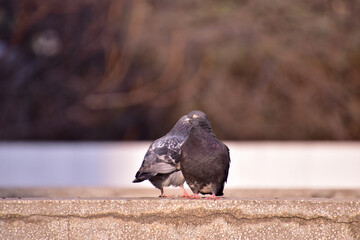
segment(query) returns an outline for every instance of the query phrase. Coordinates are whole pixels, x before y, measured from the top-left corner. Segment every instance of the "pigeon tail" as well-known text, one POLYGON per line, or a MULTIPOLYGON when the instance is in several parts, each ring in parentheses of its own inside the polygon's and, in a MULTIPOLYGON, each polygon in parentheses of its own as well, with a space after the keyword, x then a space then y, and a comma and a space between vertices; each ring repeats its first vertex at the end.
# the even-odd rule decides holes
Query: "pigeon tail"
POLYGON ((224 195, 223 192, 224 188, 224 184, 223 183, 215 194, 217 196, 223 196, 224 195))
POLYGON ((137 172, 135 178, 132 182, 135 183, 141 182, 145 180, 147 180, 156 175, 157 174, 151 173, 141 172, 137 172))

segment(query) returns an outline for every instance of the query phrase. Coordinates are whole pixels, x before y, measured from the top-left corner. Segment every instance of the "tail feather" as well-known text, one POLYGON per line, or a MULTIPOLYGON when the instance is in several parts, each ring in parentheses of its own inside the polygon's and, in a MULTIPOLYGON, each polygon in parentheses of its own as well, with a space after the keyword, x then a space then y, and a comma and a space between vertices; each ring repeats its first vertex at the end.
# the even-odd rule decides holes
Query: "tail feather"
POLYGON ((156 173, 139 172, 138 172, 137 172, 135 176, 135 179, 131 182, 136 183, 141 182, 145 180, 147 180, 156 175, 156 173))
POLYGON ((217 196, 223 196, 224 194, 223 195, 224 186, 224 182, 223 182, 218 190, 215 194, 217 196))

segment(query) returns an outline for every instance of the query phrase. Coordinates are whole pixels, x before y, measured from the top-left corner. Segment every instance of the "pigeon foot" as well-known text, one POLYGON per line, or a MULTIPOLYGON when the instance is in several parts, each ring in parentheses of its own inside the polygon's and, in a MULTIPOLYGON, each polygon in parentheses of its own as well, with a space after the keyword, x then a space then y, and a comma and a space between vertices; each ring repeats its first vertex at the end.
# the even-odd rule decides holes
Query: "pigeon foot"
POLYGON ((194 195, 191 195, 186 198, 191 199, 201 199, 200 195, 199 197, 198 194, 195 193, 194 195))
POLYGON ((191 197, 190 196, 186 191, 183 186, 180 186, 181 190, 183 191, 183 195, 178 196, 180 197, 185 198, 191 197))
POLYGON ((158 197, 163 198, 175 198, 175 196, 173 195, 161 195, 158 197))
POLYGON ((214 195, 216 194, 212 194, 212 196, 210 197, 205 198, 207 199, 214 200, 218 200, 222 198, 214 195))
POLYGON ((163 198, 174 198, 174 196, 172 195, 165 195, 164 190, 162 189, 160 189, 161 193, 162 194, 158 197, 163 198))

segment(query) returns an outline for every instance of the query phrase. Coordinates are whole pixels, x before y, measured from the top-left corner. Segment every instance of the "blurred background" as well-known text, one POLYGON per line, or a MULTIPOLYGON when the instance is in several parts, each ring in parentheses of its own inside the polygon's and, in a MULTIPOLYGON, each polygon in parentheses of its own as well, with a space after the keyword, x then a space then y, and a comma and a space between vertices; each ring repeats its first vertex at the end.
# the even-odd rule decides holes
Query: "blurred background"
MULTIPOLYGON (((41 141, 42 146, 33 159, 50 159, 40 154, 50 146, 43 143, 47 141, 104 141, 126 141, 153 140, 165 134, 181 116, 195 109, 203 110, 210 118, 218 139, 237 141, 280 141, 284 140, 301 141, 359 141, 360 135, 360 2, 353 0, 316 0, 294 1, 278 0, 272 1, 248 0, 202 1, 186 0, 182 1, 150 0, 146 1, 112 0, 0 0, 0 139, 3 143, 1 155, 4 174, 12 163, 15 169, 20 166, 14 159, 24 159, 20 155, 25 143, 41 141), (18 148, 12 148, 18 141, 22 142, 18 148)), ((149 143, 138 150, 141 154, 130 174, 135 174, 149 143)), ((360 155, 357 151, 351 159, 360 160, 360 155)), ((360 145, 352 143, 355 149, 360 145)), ((328 149, 336 148, 335 144, 328 149)))
POLYGON ((156 138, 167 132, 181 115, 198 108, 208 114, 219 138, 231 140, 360 140, 360 11, 360 2, 350 0, 290 1, 210 1, 205 4, 201 1, 157 1, 79 0, 71 1, 49 0, 0 0, 0 139, 5 140, 148 140, 156 138))

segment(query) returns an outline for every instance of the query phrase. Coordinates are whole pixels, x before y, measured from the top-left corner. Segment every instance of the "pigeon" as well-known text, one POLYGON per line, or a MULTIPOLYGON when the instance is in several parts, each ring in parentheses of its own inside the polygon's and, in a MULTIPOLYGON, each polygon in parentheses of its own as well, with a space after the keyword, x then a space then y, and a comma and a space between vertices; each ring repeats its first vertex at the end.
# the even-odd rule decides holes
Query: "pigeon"
POLYGON ((184 177, 178 166, 180 156, 181 146, 187 138, 191 128, 191 125, 186 115, 185 115, 180 118, 172 129, 164 136, 154 141, 150 146, 144 157, 142 164, 135 176, 133 183, 141 182, 148 179, 156 188, 160 189, 161 193, 160 197, 167 197, 164 192, 163 188, 170 186, 180 187, 183 191, 184 197, 189 196, 184 188, 184 177))
POLYGON ((188 114, 189 123, 191 123, 192 127, 188 137, 184 144, 181 146, 180 165, 181 170, 185 178, 186 182, 194 193, 190 198, 199 199, 199 193, 206 194, 212 194, 212 196, 206 199, 221 199, 217 196, 223 196, 224 185, 227 180, 230 163, 229 149, 225 144, 218 140, 212 130, 210 122, 206 114, 200 111, 193 111, 188 114))

